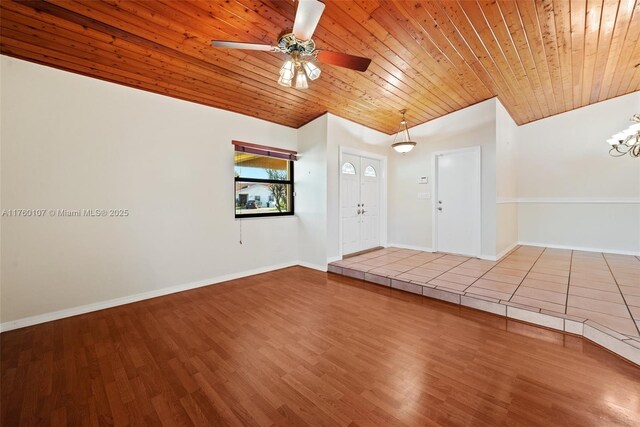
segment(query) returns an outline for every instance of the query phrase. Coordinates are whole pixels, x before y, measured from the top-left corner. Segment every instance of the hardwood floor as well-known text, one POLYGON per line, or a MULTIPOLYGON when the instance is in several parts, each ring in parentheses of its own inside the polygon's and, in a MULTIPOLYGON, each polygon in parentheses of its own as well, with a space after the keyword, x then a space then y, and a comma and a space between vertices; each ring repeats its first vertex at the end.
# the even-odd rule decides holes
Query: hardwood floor
POLYGON ((636 425, 640 417, 640 369, 580 338, 539 328, 507 319, 343 277, 295 267, 22 329, 1 334, 1 425, 6 426, 31 425, 332 425, 636 425))

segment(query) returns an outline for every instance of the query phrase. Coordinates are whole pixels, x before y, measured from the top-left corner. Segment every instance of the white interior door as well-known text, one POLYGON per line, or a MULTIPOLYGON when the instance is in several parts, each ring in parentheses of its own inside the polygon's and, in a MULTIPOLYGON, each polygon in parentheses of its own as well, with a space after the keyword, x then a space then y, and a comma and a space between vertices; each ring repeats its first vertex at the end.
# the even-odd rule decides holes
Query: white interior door
POLYGON ((360 250, 360 158, 352 155, 344 154, 340 170, 341 178, 341 192, 342 196, 341 205, 342 239, 343 254, 349 254, 360 250))
POLYGON ((436 209, 435 213, 437 226, 436 231, 436 241, 437 251, 474 256, 480 256, 480 149, 476 147, 472 149, 458 150, 437 155, 435 159, 436 167, 436 209))
POLYGON ((343 154, 340 168, 341 186, 342 254, 348 254, 380 246, 380 161, 350 154, 343 154))
POLYGON ((360 200, 361 213, 360 226, 361 250, 372 248, 379 246, 380 240, 379 232, 380 228, 380 187, 379 183, 380 161, 363 157, 360 160, 361 167, 360 182, 361 180, 360 189, 361 189, 360 200))

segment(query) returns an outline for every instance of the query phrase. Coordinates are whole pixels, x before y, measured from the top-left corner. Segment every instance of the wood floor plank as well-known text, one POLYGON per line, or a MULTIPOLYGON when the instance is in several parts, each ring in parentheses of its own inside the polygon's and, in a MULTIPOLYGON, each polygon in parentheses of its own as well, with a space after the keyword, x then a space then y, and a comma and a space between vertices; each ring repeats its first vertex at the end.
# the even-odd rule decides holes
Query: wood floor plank
POLYGON ((295 267, 7 332, 0 335, 1 425, 147 425, 151 426, 260 425, 557 425, 633 425, 640 417, 640 369, 586 340, 466 308, 332 274, 323 273, 301 267, 295 267))

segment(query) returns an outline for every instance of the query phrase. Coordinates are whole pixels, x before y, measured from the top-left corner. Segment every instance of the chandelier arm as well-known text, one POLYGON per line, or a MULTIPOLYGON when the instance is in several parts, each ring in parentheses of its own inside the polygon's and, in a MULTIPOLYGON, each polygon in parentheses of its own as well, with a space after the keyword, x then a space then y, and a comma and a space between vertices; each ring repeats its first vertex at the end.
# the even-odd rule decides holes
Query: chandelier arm
POLYGON ((627 153, 619 151, 617 147, 612 147, 609 152, 610 156, 615 157, 621 157, 625 155, 627 153))

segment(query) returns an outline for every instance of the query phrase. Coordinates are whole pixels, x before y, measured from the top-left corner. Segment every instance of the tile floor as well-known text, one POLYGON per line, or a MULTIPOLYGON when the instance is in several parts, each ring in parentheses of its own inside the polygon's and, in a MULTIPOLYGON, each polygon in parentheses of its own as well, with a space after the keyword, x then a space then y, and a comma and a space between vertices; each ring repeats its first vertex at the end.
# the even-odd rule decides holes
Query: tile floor
POLYGON ((347 258, 330 264, 328 271, 460 304, 482 307, 486 310, 527 321, 533 316, 540 321, 531 321, 551 327, 560 319, 563 326, 555 328, 585 335, 583 326, 577 324, 588 322, 607 332, 640 349, 640 257, 524 246, 520 246, 498 261, 489 261, 441 253, 431 253, 391 247, 347 258), (574 330, 567 330, 569 323, 574 330))

